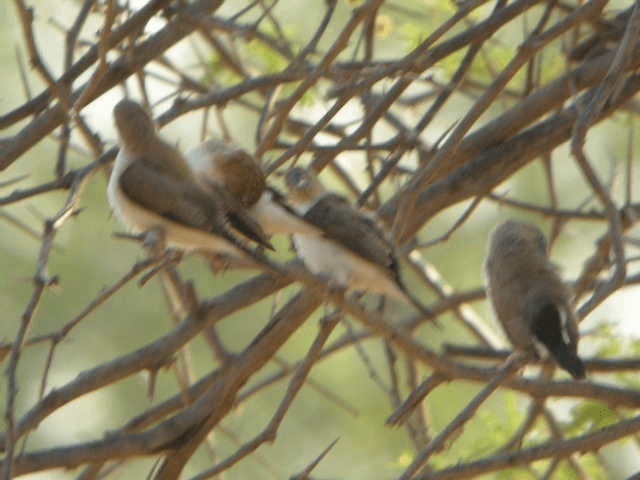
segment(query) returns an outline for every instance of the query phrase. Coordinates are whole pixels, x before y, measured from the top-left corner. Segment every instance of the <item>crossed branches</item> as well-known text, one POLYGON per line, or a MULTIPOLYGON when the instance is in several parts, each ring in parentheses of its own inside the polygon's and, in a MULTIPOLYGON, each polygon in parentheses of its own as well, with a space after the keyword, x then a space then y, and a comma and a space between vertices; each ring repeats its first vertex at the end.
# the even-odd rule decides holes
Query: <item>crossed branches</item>
MULTIPOLYGON (((445 17, 435 6, 420 12, 380 0, 349 2, 316 2, 316 29, 293 38, 279 16, 279 2, 249 2, 231 14, 223 1, 199 0, 191 2, 152 0, 135 12, 113 0, 85 0, 64 27, 63 71, 51 69, 47 51, 36 39, 38 13, 23 0, 13 2, 32 72, 44 85, 42 92, 0 116, 0 170, 30 161, 30 149, 51 137, 58 145, 49 180, 26 185, 27 178, 7 179, 0 183, 0 223, 15 234, 37 236, 39 244, 30 293, 11 339, 0 344, 0 354, 6 374, 5 430, 0 434, 3 479, 58 468, 75 469, 79 479, 112 478, 133 459, 148 458, 161 463, 149 469, 157 480, 178 479, 199 447, 218 448, 211 434, 225 434, 224 420, 277 383, 288 382, 269 421, 222 459, 215 456, 191 479, 213 478, 260 454, 262 445, 278 441, 282 425, 302 390, 309 389, 351 415, 358 410, 336 387, 313 379, 313 368, 354 351, 371 378, 376 394, 390 403, 388 424, 403 427, 413 451, 411 464, 387 476, 404 479, 462 479, 519 466, 542 478, 555 478, 563 461, 578 478, 589 478, 582 456, 625 438, 638 443, 640 392, 631 379, 640 357, 585 358, 590 380, 580 383, 555 378, 546 365, 538 376, 522 372, 527 359, 503 350, 487 320, 475 311, 484 298, 483 288, 463 289, 428 259, 432 248, 450 244, 480 211, 494 205, 551 220, 554 240, 566 232, 567 226, 587 222, 599 227, 599 238, 583 253, 583 269, 573 282, 582 318, 625 288, 640 283, 636 270, 638 240, 629 235, 640 217, 632 144, 623 168, 606 180, 584 141, 591 128, 625 114, 632 120, 637 113, 640 15, 636 4, 613 22, 603 21, 606 0, 593 0, 576 6, 554 1, 529 0, 499 1, 489 10, 482 0, 460 2, 445 17), (254 149, 273 181, 297 160, 326 171, 357 205, 373 209, 392 235, 412 277, 411 289, 427 299, 443 330, 417 316, 332 291, 293 259, 272 271, 247 276, 214 298, 202 298, 183 271, 180 256, 156 247, 92 299, 75 298, 74 312, 56 330, 32 335, 44 299, 62 280, 49 272, 60 232, 81 212, 86 188, 107 171, 118 150, 82 114, 87 105, 118 87, 137 92, 163 126, 194 113, 201 115, 201 137, 213 131, 230 139, 237 134, 226 112, 235 108, 256 122, 254 149), (159 278, 176 324, 156 331, 146 345, 85 370, 59 387, 49 387, 58 349, 94 313, 136 280, 141 287, 159 278), (161 371, 168 368, 176 372, 174 393, 89 440, 32 448, 26 441, 48 418, 86 394, 104 390, 141 372, 148 372, 150 396, 161 371), (447 450, 487 406, 488 398, 514 394, 528 406, 522 423, 503 443, 479 455, 455 455, 447 450), (614 413, 608 426, 571 432, 554 410, 554 398, 599 403, 614 413), (275 302, 266 325, 235 350, 220 333, 222 321, 248 307, 275 302), (430 416, 431 393, 451 382, 481 386, 444 428, 436 429, 430 416), (431 25, 408 51, 381 56, 377 28, 383 18, 431 25), (543 160, 549 205, 524 201, 498 187, 538 159, 543 160), (20 406, 21 367, 39 344, 49 346, 37 397, 20 406), (67 195, 55 214, 45 219, 39 233, 8 209, 53 197, 58 191, 67 195), (551 167, 565 158, 586 181, 581 205, 571 209, 551 167), (285 360, 277 354, 323 305, 327 310, 300 358, 285 360), (491 60, 507 33, 525 19, 536 19, 506 62, 491 60), (580 46, 580 60, 553 71, 543 60, 562 57, 589 30, 592 51, 580 46), (194 374, 192 343, 203 337, 213 360, 205 375, 194 374), (197 69, 173 59, 167 50, 190 43, 201 59, 197 69), (452 220, 443 235, 429 231, 447 213, 452 220), (88 19, 99 19, 103 27, 93 39, 88 31, 88 19), (305 109, 308 97, 323 111, 312 120, 305 109), (441 116, 457 117, 440 136, 430 132, 442 127, 441 116), (69 156, 79 151, 85 160, 81 167, 70 167, 69 156), (571 157, 561 157, 555 149, 570 141, 571 157), (369 347, 380 342, 385 352, 372 356, 369 347), (450 208, 463 204, 467 207, 453 219, 450 208), (160 99, 155 91, 160 83, 168 94, 160 99), (250 48, 257 46, 265 58, 257 58, 250 48), (444 65, 459 58, 449 74, 444 65), (435 26, 426 21, 431 17, 443 20, 435 26), (461 98, 470 106, 460 114, 461 98)), ((306 479, 342 445, 333 438, 293 478, 306 479)), ((462 270, 467 268, 464 251, 449 252, 462 270)))

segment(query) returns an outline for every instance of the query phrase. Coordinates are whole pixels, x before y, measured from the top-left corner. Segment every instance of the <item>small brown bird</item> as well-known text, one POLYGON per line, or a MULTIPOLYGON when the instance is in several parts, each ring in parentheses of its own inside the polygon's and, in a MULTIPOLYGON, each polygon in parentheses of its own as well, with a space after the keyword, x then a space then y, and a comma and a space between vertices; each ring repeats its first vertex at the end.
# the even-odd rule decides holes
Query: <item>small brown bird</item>
POLYGON ((195 175, 204 183, 224 188, 243 205, 250 216, 259 224, 266 235, 305 233, 312 234, 317 233, 317 229, 305 221, 292 209, 287 204, 283 195, 267 185, 265 175, 254 157, 244 150, 225 143, 217 139, 210 139, 189 151, 186 156, 188 162, 195 175))
POLYGON ((305 220, 320 230, 321 235, 293 234, 293 242, 297 252, 309 270, 316 275, 327 277, 333 283, 340 287, 367 291, 397 298, 413 306, 426 316, 433 315, 408 292, 401 280, 398 263, 391 245, 373 220, 352 207, 346 200, 338 195, 326 192, 313 172, 296 166, 286 173, 285 180, 289 193, 288 198, 291 204, 305 220))
POLYGON ((485 266, 488 296, 498 319, 512 344, 515 348, 540 358, 550 355, 560 367, 566 370, 576 379, 585 379, 585 366, 577 354, 579 336, 576 315, 571 303, 571 292, 561 279, 554 264, 548 258, 546 241, 543 233, 533 225, 510 220, 497 227, 490 237, 490 244, 485 266))
POLYGON ((108 187, 108 197, 116 217, 136 232, 143 232, 153 229, 162 229, 167 245, 185 250, 202 250, 244 259, 247 253, 241 238, 249 239, 261 245, 272 248, 260 226, 246 212, 240 202, 223 190, 200 182, 192 172, 187 162, 178 150, 158 137, 152 119, 138 103, 125 98, 116 105, 113 112, 116 127, 120 137, 120 149, 112 171, 108 187))

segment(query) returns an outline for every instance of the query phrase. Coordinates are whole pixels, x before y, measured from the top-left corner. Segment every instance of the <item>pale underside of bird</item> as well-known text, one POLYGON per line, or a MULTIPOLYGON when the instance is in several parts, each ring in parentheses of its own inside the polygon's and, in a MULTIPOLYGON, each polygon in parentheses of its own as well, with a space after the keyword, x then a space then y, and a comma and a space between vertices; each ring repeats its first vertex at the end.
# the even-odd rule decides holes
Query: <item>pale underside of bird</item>
POLYGON ((561 279, 554 264, 547 258, 546 241, 542 232, 536 226, 514 221, 506 221, 492 233, 485 269, 488 295, 497 318, 502 325, 510 341, 515 348, 538 358, 552 357, 560 367, 566 370, 575 378, 585 378, 584 364, 577 355, 577 349, 579 336, 575 312, 571 303, 571 292, 561 279))
POLYGON ((342 197, 328 193, 308 208, 303 218, 324 232, 321 236, 315 235, 297 234, 293 235, 293 242, 297 252, 312 273, 326 277, 339 286, 392 296, 407 301, 406 295, 399 283, 398 266, 390 247, 372 221, 354 211, 342 197))
POLYGON ((245 259, 252 256, 246 247, 249 240, 270 248, 270 244, 260 227, 228 193, 200 183, 179 151, 158 137, 151 119, 141 106, 131 100, 122 100, 114 109, 114 118, 120 137, 120 149, 112 171, 108 187, 108 197, 116 217, 133 231, 139 233, 151 230, 160 230, 168 246, 188 251, 198 250, 245 259))
POLYGON ((193 148, 186 154, 186 158, 192 170, 199 180, 205 183, 217 185, 225 189, 241 202, 253 219, 259 223, 266 235, 290 235, 296 233, 304 233, 317 235, 317 229, 304 220, 292 209, 287 205, 286 200, 278 191, 267 185, 264 174, 255 158, 243 149, 225 143, 218 139, 210 139, 193 148))
POLYGON ((287 173, 286 178, 292 204, 307 222, 319 229, 321 235, 294 234, 293 240, 296 251, 311 272, 324 277, 337 286, 395 297, 413 306, 425 315, 431 316, 430 312, 409 293, 402 283, 399 272, 399 266, 391 246, 380 229, 371 218, 355 209, 341 196, 326 192, 313 173, 296 166, 287 173))

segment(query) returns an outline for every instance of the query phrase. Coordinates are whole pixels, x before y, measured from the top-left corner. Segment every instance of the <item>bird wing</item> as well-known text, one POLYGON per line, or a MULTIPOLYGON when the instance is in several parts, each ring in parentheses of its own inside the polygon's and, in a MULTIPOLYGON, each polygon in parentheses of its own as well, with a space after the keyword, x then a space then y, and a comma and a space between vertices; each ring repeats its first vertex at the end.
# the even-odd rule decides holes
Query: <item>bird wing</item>
POLYGON ((324 237, 332 240, 364 259, 383 268, 388 271, 395 281, 400 285, 399 269, 391 246, 375 223, 360 212, 352 208, 344 198, 334 194, 328 194, 319 199, 304 215, 304 220, 319 228, 323 233, 324 237))
POLYGON ((138 204, 172 221, 197 229, 213 232, 220 209, 204 192, 193 188, 192 184, 181 181, 157 168, 152 164, 141 159, 137 159, 125 169, 119 179, 120 187, 129 198, 138 204))
POLYGON ((244 215, 233 205, 228 205, 226 196, 219 192, 208 192, 199 188, 192 183, 177 179, 143 158, 137 158, 121 175, 119 181, 121 189, 131 200, 169 220, 197 229, 219 234, 227 237, 226 222, 230 223, 238 232, 251 239, 272 248, 260 226, 253 220, 244 215))

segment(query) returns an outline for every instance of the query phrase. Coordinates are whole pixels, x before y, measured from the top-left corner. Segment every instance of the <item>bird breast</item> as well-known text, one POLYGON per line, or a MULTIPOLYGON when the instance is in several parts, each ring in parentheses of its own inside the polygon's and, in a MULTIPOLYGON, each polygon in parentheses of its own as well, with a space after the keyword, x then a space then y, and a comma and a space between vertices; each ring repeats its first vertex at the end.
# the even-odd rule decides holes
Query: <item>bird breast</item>
POLYGON ((374 293, 394 296, 405 300, 405 295, 383 269, 359 257, 332 241, 316 235, 295 234, 293 238, 295 249, 309 270, 314 274, 328 277, 336 284, 343 287, 356 290, 364 290, 374 293))
POLYGON ((119 152, 114 162, 107 189, 107 196, 114 213, 120 222, 133 226, 134 222, 130 221, 129 216, 129 212, 136 207, 131 205, 131 202, 120 188, 119 183, 121 175, 132 162, 132 158, 124 147, 120 147, 119 152))
POLYGON ((488 295, 497 319, 501 324, 508 338, 514 347, 527 350, 531 345, 531 335, 530 326, 526 324, 522 314, 525 308, 524 302, 527 297, 527 293, 530 286, 517 275, 511 276, 507 275, 498 279, 496 275, 492 275, 492 271, 489 269, 487 276, 488 295))

